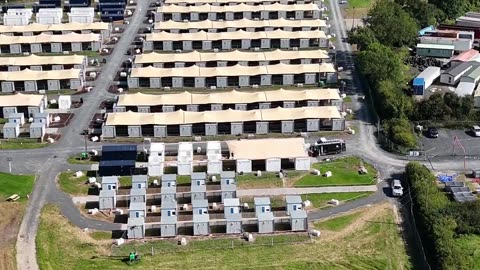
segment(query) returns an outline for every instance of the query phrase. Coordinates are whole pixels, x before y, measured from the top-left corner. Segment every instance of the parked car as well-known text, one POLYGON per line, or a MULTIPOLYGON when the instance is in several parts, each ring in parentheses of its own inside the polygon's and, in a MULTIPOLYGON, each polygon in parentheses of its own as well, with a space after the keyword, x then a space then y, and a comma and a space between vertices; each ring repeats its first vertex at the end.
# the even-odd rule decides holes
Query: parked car
POLYGON ((341 0, 340 3, 341 4, 347 4, 348 2, 344 0, 341 0))
POLYGON ((428 130, 428 136, 432 138, 438 138, 439 135, 438 130, 436 127, 429 127, 428 130))
POLYGON ((401 184, 400 180, 396 179, 394 179, 391 184, 392 191, 392 195, 396 197, 400 197, 403 196, 403 188, 401 184))
POLYGON ((476 137, 480 137, 480 127, 475 125, 476 126, 472 126, 471 129, 471 131, 472 135, 476 137))

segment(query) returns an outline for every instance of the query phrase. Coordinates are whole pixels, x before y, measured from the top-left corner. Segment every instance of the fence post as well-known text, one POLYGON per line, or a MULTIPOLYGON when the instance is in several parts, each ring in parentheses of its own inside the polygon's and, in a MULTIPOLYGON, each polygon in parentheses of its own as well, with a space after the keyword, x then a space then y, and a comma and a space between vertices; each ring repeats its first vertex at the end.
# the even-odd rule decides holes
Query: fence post
POLYGON ((271 245, 273 248, 274 244, 274 238, 272 236, 271 241, 271 245))
POLYGON ((155 247, 151 246, 151 255, 154 256, 154 248, 155 247))
POLYGON ((234 243, 232 239, 231 244, 231 249, 234 249, 234 243))

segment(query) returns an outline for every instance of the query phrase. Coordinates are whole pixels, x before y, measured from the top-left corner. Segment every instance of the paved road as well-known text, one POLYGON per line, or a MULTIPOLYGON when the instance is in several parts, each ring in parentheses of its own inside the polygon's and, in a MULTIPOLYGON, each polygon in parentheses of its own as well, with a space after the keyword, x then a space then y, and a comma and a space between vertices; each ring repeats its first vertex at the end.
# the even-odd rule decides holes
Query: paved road
MULTIPOLYGON (((41 157, 35 160, 32 165, 35 169, 37 177, 35 186, 24 216, 17 239, 17 265, 19 269, 38 269, 38 265, 36 259, 36 252, 35 239, 39 221, 40 212, 47 198, 55 198, 57 203, 60 202, 62 212, 65 216, 70 217, 73 223, 82 227, 86 227, 92 225, 99 225, 98 229, 111 229, 102 223, 95 222, 90 222, 80 215, 77 209, 73 209, 74 205, 65 200, 65 195, 57 189, 54 180, 57 174, 64 168, 65 162, 65 158, 69 156, 67 151, 63 152, 62 149, 74 149, 83 145, 83 137, 79 134, 87 127, 92 116, 97 110, 104 97, 108 96, 107 91, 109 86, 122 62, 125 53, 129 47, 145 17, 149 5, 151 1, 139 1, 131 22, 122 35, 113 52, 108 63, 103 68, 95 84, 93 91, 84 97, 84 105, 77 111, 68 128, 63 129, 62 140, 50 148, 57 157, 50 155, 41 157)), ((8 152, 1 154, 11 155, 15 155, 15 160, 20 161, 25 159, 25 155, 30 156, 33 150, 24 151, 8 152)), ((26 157, 27 160, 33 160, 26 157)))

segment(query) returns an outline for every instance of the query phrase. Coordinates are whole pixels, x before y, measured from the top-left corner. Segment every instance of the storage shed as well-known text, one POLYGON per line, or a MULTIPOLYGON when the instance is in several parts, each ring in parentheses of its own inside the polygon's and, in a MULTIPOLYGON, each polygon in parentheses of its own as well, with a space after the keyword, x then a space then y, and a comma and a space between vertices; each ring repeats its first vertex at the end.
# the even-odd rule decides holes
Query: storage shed
POLYGON ((42 112, 44 113, 34 113, 33 116, 33 122, 36 123, 42 123, 46 125, 46 127, 50 127, 49 126, 51 122, 50 114, 46 112, 42 112))
POLYGON ((191 174, 191 197, 192 201, 195 200, 201 200, 206 199, 206 182, 207 174, 203 172, 196 172, 191 174))
POLYGON ((297 195, 287 195, 285 198, 286 203, 287 215, 290 215, 291 213, 291 212, 303 209, 303 202, 301 196, 297 195))
POLYGON ((32 123, 29 128, 30 138, 43 138, 46 132, 45 124, 41 123, 32 123))
POLYGON ((161 183, 162 187, 174 187, 176 186, 177 176, 176 174, 164 174, 161 178, 161 183))
POLYGON ((12 138, 16 138, 19 136, 20 132, 20 124, 18 123, 5 123, 3 127, 3 138, 7 139, 12 138))
POLYGON ((119 176, 131 175, 133 170, 135 167, 135 160, 101 160, 99 164, 99 174, 100 176, 104 176, 121 175, 119 176))
POLYGON ((255 213, 257 217, 261 214, 264 213, 271 212, 271 205, 270 198, 268 197, 255 197, 254 200, 255 209, 255 213))
POLYGON ((441 71, 440 67, 435 67, 431 66, 427 68, 416 77, 413 81, 413 85, 414 95, 421 95, 423 96, 425 90, 429 88, 436 79, 440 77, 441 73, 441 71))
POLYGON ((101 178, 101 182, 102 190, 118 190, 119 184, 119 180, 118 176, 105 176, 101 178))
POLYGON ((429 44, 419 43, 421 44, 417 44, 417 48, 416 52, 417 56, 429 57, 442 58, 451 58, 453 55, 455 47, 454 45, 431 44, 429 44))
POLYGON ((209 222, 208 205, 208 201, 206 200, 193 200, 192 203, 193 223, 193 227, 194 235, 206 235, 210 234, 209 222))
POLYGON ((146 202, 130 202, 129 209, 129 218, 145 218, 147 214, 146 202))
POLYGON ((162 176, 161 197, 162 203, 164 202, 168 202, 175 201, 176 199, 176 175, 172 174, 165 174, 162 176))
POLYGON ((148 158, 148 175, 151 176, 162 176, 164 171, 164 163, 165 159, 163 154, 161 155, 157 153, 153 153, 155 154, 150 154, 148 158))
POLYGON ((133 175, 132 178, 132 189, 144 189, 148 188, 148 176, 146 175, 133 175))
POLYGON ((458 65, 450 67, 441 74, 440 78, 440 82, 445 84, 452 85, 456 85, 461 77, 470 70, 471 70, 474 65, 479 65, 479 63, 467 62, 465 62, 458 65))
MULTIPOLYGON (((192 143, 188 142, 181 142, 178 146, 177 167, 177 171, 178 175, 190 175, 193 171, 193 147, 192 143)), ((192 127, 190 124, 190 128, 192 127)))
POLYGON ((130 239, 140 239, 145 237, 145 219, 143 218, 129 218, 127 222, 127 238, 130 239))
POLYGON ((152 142, 151 144, 150 142, 149 154, 152 155, 164 156, 165 154, 165 144, 163 143, 152 142))
POLYGON ((72 105, 71 96, 69 95, 60 95, 58 99, 58 103, 59 109, 63 110, 67 110, 70 109, 71 105, 72 105))
POLYGON ((207 170, 208 174, 219 174, 222 170, 222 163, 221 146, 220 142, 216 141, 208 141, 207 144, 207 170))
POLYGON ((222 172, 220 177, 221 179, 221 193, 222 203, 226 199, 236 198, 236 192, 237 188, 235 182, 235 172, 231 171, 225 171, 223 172, 222 172))
POLYGON ((8 116, 8 122, 11 123, 16 123, 22 126, 25 124, 25 118, 23 113, 13 113, 8 116))
POLYGON ((224 205, 224 216, 227 217, 227 216, 235 214, 240 213, 240 200, 237 198, 232 198, 230 199, 225 199, 223 203, 224 205))
POLYGON ((147 196, 146 189, 144 188, 137 188, 133 189, 133 187, 130 191, 130 198, 129 196, 130 203, 137 202, 146 203, 147 196))
POLYGON ((472 83, 475 85, 479 82, 480 76, 480 65, 476 66, 475 66, 466 73, 460 78, 460 82, 467 82, 472 83))
POLYGON ((114 190, 107 190, 103 189, 105 190, 101 190, 99 194, 99 208, 100 210, 113 209, 116 207, 116 191, 114 190))
POLYGON ((455 92, 459 97, 470 96, 474 93, 475 87, 475 83, 469 82, 460 82, 455 90, 455 92))
POLYGON ((290 212, 290 218, 291 230, 294 231, 304 231, 308 230, 307 214, 305 210, 301 209, 303 210, 298 210, 290 212))
POLYGON ((241 213, 233 213, 235 214, 230 214, 225 217, 226 221, 226 233, 229 234, 239 234, 243 232, 242 223, 242 217, 241 213))
POLYGON ((163 237, 173 237, 177 235, 177 205, 176 201, 165 201, 165 203, 162 199, 161 211, 160 234, 163 237))
POLYGON ((274 229, 274 216, 272 212, 264 212, 258 214, 257 217, 258 233, 273 233, 274 229))

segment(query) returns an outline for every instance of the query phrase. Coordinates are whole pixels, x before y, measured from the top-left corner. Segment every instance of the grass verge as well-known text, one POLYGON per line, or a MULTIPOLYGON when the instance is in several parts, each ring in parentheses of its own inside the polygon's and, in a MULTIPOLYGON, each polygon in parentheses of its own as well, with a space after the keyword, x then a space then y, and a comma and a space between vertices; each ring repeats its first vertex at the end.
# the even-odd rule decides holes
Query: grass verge
POLYGON ((63 172, 59 174, 58 178, 58 182, 60 189, 66 193, 76 196, 84 196, 88 195, 88 192, 90 187, 86 182, 88 178, 85 171, 84 170, 83 175, 84 176, 79 177, 75 177, 73 172, 63 172))
MULTIPOLYGON (((237 175, 237 187, 240 189, 247 189, 266 188, 270 188, 283 187, 283 182, 281 178, 279 178, 278 173, 270 172, 262 172, 261 176, 258 176, 254 173, 248 173, 241 175, 237 175)), ((305 173, 297 171, 287 171, 287 175, 285 178, 285 185, 287 186, 293 181, 297 179, 305 173)))
POLYGON ((355 220, 362 215, 359 211, 356 213, 344 215, 337 217, 324 221, 318 222, 314 224, 315 228, 320 229, 324 229, 332 231, 340 231, 344 229, 348 226, 355 220))
POLYGON ((327 193, 309 194, 300 195, 302 196, 302 200, 309 200, 311 203, 313 208, 320 208, 325 207, 329 205, 328 202, 333 199, 339 200, 341 202, 345 202, 358 199, 365 197, 366 197, 372 194, 372 192, 346 192, 344 193, 327 193))
POLYGON ((331 186, 354 185, 371 185, 376 183, 376 176, 377 172, 373 166, 364 162, 358 157, 347 157, 327 162, 315 163, 312 167, 319 170, 322 175, 318 176, 310 174, 304 176, 295 183, 295 186, 299 187, 310 186, 331 186), (362 162, 368 172, 367 174, 360 174, 359 172, 362 162), (332 177, 324 177, 323 174, 328 171, 332 171, 332 177))
POLYGON ((48 144, 47 143, 39 142, 38 139, 23 138, 23 139, 18 138, 16 139, 4 139, 0 140, 0 149, 3 150, 8 150, 25 149, 29 149, 42 148, 48 146, 48 144))
POLYGON ((70 164, 98 164, 99 162, 99 157, 95 156, 90 156, 86 159, 82 159, 81 156, 81 154, 77 154, 70 156, 67 160, 67 162, 70 164))
POLYGON ((35 177, 28 175, 14 175, 6 173, 0 173, 0 232, 2 232, 0 235, 0 269, 5 270, 16 270, 16 251, 15 247, 17 235, 26 205, 26 196, 32 191, 34 183, 35 177), (4 200, 13 194, 18 194, 21 198, 15 202, 7 202, 4 200))
POLYGON ((96 240, 89 234, 73 226, 61 216, 57 208, 48 206, 43 209, 37 239, 37 256, 40 269, 128 269, 132 268, 143 269, 158 269, 158 264, 163 269, 245 269, 253 268, 262 269, 331 269, 336 270, 411 269, 410 263, 393 217, 393 210, 386 203, 383 207, 375 205, 364 211, 371 211, 368 219, 378 222, 367 222, 363 219, 359 219, 345 229, 338 232, 323 233, 321 238, 310 241, 305 234, 256 236, 256 240, 253 244, 234 238, 190 240, 187 246, 179 246, 176 240, 165 240, 142 242, 132 242, 122 246, 111 248, 110 240, 96 240), (136 250, 143 257, 139 263, 130 268, 123 260, 132 250, 136 250), (150 254, 154 249, 154 256, 150 254))

